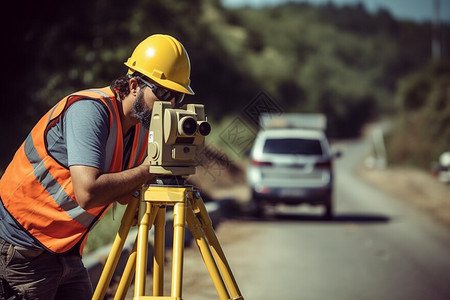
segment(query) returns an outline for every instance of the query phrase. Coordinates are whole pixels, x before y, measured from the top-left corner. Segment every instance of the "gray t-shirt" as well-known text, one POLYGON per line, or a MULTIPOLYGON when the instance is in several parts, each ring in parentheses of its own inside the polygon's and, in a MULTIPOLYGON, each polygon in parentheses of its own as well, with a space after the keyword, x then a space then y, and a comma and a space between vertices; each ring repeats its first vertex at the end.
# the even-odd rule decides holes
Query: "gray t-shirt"
POLYGON ((71 105, 67 110, 61 122, 50 129, 47 135, 47 147, 51 155, 64 166, 81 165, 89 166, 104 170, 105 158, 105 151, 109 130, 109 114, 107 109, 102 102, 92 100, 80 100, 71 105))
MULTIPOLYGON (((74 103, 68 108, 64 116, 55 126, 51 128, 47 134, 47 144, 50 155, 65 167, 76 165, 90 166, 104 170, 105 166, 105 152, 109 129, 109 113, 105 105, 97 100, 81 100, 74 103)), ((0 203, 0 237, 14 245, 29 248, 43 248, 38 242, 21 228, 5 209, 2 203, 0 203)))

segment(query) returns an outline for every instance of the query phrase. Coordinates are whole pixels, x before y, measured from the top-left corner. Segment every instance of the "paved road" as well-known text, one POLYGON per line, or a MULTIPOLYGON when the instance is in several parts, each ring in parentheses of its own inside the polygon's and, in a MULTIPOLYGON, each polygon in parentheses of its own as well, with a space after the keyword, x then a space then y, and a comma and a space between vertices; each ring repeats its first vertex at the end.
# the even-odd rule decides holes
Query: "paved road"
MULTIPOLYGON (((429 300, 450 299, 450 232, 419 212, 367 185, 354 175, 353 170, 367 149, 367 143, 355 141, 341 145, 345 156, 336 162, 336 217, 330 221, 324 221, 320 218, 321 208, 285 207, 273 210, 265 220, 258 220, 245 217, 220 223, 217 233, 245 299, 287 299, 324 299, 345 300, 362 299, 429 300)), ((217 295, 196 247, 186 249, 185 260, 183 299, 218 299, 217 295)))

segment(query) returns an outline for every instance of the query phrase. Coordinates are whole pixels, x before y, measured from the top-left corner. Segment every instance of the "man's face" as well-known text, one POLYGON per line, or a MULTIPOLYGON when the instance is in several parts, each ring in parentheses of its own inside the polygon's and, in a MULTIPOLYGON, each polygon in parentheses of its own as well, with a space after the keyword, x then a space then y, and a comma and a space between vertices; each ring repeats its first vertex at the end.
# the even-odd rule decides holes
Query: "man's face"
MULTIPOLYGON (((152 112, 153 105, 155 101, 160 101, 154 94, 150 88, 146 87, 144 88, 140 88, 132 107, 132 112, 134 116, 141 124, 144 128, 149 129, 151 120, 152 112)), ((174 98, 170 101, 173 108, 175 104, 174 98)))
POLYGON ((132 111, 133 114, 136 119, 138 119, 142 126, 147 129, 150 127, 151 118, 152 114, 152 108, 149 108, 146 103, 144 99, 144 90, 143 89, 139 89, 139 91, 133 104, 132 111))

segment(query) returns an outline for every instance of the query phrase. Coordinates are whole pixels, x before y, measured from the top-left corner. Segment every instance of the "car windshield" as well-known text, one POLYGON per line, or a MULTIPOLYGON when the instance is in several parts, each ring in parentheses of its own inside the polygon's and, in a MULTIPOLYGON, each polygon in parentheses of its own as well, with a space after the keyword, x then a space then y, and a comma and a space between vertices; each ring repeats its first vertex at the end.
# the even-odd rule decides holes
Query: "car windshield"
POLYGON ((323 155, 321 144, 319 140, 304 139, 294 138, 288 138, 286 139, 267 139, 264 145, 263 153, 276 154, 287 154, 310 155, 323 155))

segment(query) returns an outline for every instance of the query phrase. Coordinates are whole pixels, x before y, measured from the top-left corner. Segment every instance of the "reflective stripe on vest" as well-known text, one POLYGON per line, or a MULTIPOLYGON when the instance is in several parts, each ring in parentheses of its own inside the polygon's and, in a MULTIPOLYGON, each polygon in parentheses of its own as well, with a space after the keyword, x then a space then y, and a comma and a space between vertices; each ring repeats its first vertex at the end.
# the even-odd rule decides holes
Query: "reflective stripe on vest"
MULTIPOLYGON (((123 148, 122 130, 119 112, 114 93, 109 87, 97 90, 86 90, 68 96, 55 105, 34 127, 16 154, 0 180, 0 193, 4 206, 20 225, 51 251, 61 253, 68 251, 85 237, 88 231, 102 216, 106 211, 105 207, 92 208, 87 211, 81 208, 76 201, 74 193, 69 169, 61 165, 49 155, 46 146, 46 135, 49 129, 57 123, 70 105, 77 101, 84 99, 99 100, 106 105, 109 111, 109 131, 106 148, 105 170, 109 172, 117 172, 122 170, 123 148)), ((133 142, 132 153, 127 168, 133 167, 142 162, 146 154, 148 131, 144 129, 139 124, 135 126, 135 138, 133 142)))
POLYGON ((87 228, 93 222, 96 216, 89 213, 80 207, 75 200, 72 199, 64 190, 58 182, 52 175, 51 173, 47 171, 33 143, 31 135, 28 135, 24 145, 25 149, 25 154, 32 166, 34 171, 35 177, 38 178, 43 187, 47 190, 48 193, 58 205, 62 209, 72 218, 87 228))

